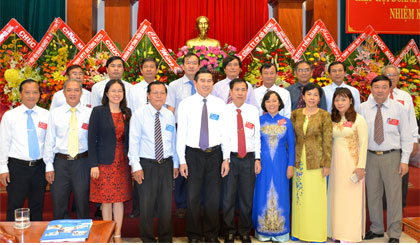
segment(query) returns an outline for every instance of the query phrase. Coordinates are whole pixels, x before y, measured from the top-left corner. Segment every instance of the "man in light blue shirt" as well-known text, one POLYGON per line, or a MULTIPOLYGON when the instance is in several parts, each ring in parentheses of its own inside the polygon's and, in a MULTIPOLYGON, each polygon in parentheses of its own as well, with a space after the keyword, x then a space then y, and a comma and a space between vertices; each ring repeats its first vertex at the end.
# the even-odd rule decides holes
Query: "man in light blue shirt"
POLYGON ((335 61, 329 65, 328 70, 329 75, 333 82, 333 83, 327 86, 323 87, 324 92, 327 105, 327 109, 331 114, 332 104, 333 104, 332 99, 336 89, 340 87, 347 88, 350 90, 353 96, 354 100, 354 108, 358 109, 360 104, 360 95, 359 91, 355 88, 351 86, 344 83, 344 79, 346 74, 346 70, 345 66, 342 62, 336 61, 335 61))
POLYGON ((140 238, 146 243, 157 242, 155 238, 153 228, 155 204, 158 203, 158 241, 161 243, 171 243, 173 231, 172 228, 172 184, 174 178, 177 178, 178 174, 179 163, 175 148, 176 142, 176 137, 175 118, 171 111, 163 107, 166 100, 167 90, 165 85, 157 80, 148 85, 147 92, 149 103, 141 108, 135 111, 130 121, 129 158, 130 164, 132 168, 132 174, 138 189, 140 208, 140 238))

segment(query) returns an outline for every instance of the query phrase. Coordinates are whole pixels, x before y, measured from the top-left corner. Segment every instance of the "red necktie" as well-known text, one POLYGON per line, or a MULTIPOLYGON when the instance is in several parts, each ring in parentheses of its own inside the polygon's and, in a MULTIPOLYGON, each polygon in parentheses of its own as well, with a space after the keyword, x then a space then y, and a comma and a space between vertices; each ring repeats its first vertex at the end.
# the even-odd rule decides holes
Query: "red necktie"
POLYGON ((393 94, 393 90, 391 89, 390 95, 390 99, 392 99, 393 101, 394 97, 393 94))
POLYGON ((243 120, 241 114, 241 110, 239 109, 237 109, 238 114, 237 115, 237 122, 238 140, 238 154, 240 158, 244 158, 246 155, 247 154, 246 149, 246 144, 245 140, 244 127, 243 120))

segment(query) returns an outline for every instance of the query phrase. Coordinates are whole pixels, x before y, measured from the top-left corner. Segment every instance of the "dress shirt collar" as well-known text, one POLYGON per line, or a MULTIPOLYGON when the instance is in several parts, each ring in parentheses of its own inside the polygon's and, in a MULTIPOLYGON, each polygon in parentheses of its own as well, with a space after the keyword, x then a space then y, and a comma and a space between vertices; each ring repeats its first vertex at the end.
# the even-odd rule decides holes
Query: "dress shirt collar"
POLYGON ((190 81, 194 81, 193 80, 189 80, 189 78, 185 75, 181 78, 183 83, 186 84, 190 82, 190 81))
MULTIPOLYGON (((155 116, 156 112, 158 112, 149 102, 146 106, 148 107, 150 112, 152 116, 155 116)), ((160 112, 160 116, 162 115, 162 111, 163 105, 162 107, 159 111, 160 112)))
POLYGON ((331 85, 331 88, 334 90, 337 88, 345 87, 345 83, 343 81, 340 86, 339 86, 333 82, 331 85))
POLYGON ((191 96, 195 96, 201 101, 203 101, 203 99, 207 99, 207 102, 209 98, 211 94, 210 94, 206 97, 201 96, 199 93, 197 93, 191 96))
MULTIPOLYGON (((372 95, 372 99, 368 99, 368 103, 370 103, 370 108, 373 109, 375 108, 378 103, 376 101, 372 95)), ((382 107, 389 108, 390 106, 390 98, 388 97, 382 105, 384 106, 382 107)))
POLYGON ((266 91, 270 89, 274 89, 276 86, 276 84, 272 84, 274 85, 269 88, 267 88, 264 84, 261 86, 265 88, 265 92, 266 91))
POLYGON ((26 113, 27 110, 32 110, 36 113, 40 112, 39 111, 39 107, 35 105, 32 109, 30 109, 23 104, 20 105, 22 106, 18 107, 22 109, 19 109, 23 112, 21 113, 26 113))
MULTIPOLYGON (((65 111, 70 111, 70 110, 72 107, 66 102, 67 103, 63 104, 63 106, 65 109, 65 111)), ((79 102, 75 107, 77 111, 81 112, 82 106, 83 105, 79 102)))

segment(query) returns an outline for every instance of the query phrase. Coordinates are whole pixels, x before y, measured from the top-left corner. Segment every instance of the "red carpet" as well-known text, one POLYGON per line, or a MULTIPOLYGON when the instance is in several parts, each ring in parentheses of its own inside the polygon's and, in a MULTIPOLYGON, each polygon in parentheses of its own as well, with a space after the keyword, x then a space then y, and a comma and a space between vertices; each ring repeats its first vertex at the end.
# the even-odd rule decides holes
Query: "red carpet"
MULTIPOLYGON (((410 167, 410 171, 409 182, 413 185, 409 188, 407 200, 407 205, 404 210, 403 217, 420 217, 420 168, 410 167)), ((125 214, 122 232, 122 237, 139 237, 139 218, 130 219, 128 215, 131 211, 132 201, 125 202, 125 214)), ((185 237, 185 219, 179 219, 174 216, 173 219, 174 237, 185 237)), ((52 205, 51 196, 48 190, 45 196, 44 215, 44 220, 52 220, 52 205)), ((0 220, 4 221, 6 218, 7 194, 4 187, 2 189, 0 199, 0 220)), ((91 217, 93 217, 96 207, 91 203, 91 217)), ((367 230, 369 230, 370 221, 368 219, 367 224, 367 230)), ((384 222, 386 222, 386 211, 384 211, 384 222)), ((155 230, 157 230, 156 227, 156 219, 155 222, 155 230)), ((71 217, 75 218, 73 213, 71 217)), ((175 208, 172 209, 175 211, 175 208)), ((173 207, 175 206, 173 203, 173 207)))

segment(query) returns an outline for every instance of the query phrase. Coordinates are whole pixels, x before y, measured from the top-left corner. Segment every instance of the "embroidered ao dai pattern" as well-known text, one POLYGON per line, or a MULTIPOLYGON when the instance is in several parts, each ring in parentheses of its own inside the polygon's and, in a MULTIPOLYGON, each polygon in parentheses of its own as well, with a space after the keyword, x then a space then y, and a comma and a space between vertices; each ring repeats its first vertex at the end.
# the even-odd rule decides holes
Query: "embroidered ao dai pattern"
POLYGON ((295 147, 295 143, 293 127, 290 120, 278 114, 274 118, 268 113, 260 117, 261 133, 261 162, 262 168, 261 172, 256 178, 253 205, 253 211, 252 216, 253 224, 256 230, 256 237, 261 241, 274 241, 281 242, 289 240, 290 226, 289 180, 287 178, 287 167, 294 165, 295 147))
POLYGON ((329 236, 337 240, 349 242, 361 242, 361 237, 364 236, 365 226, 365 195, 364 191, 365 187, 364 179, 354 184, 350 179, 353 173, 356 168, 365 168, 368 142, 368 129, 366 121, 362 116, 358 114, 354 123, 348 121, 343 117, 339 123, 333 123, 333 134, 332 163, 329 182, 328 196, 329 202, 329 236))

